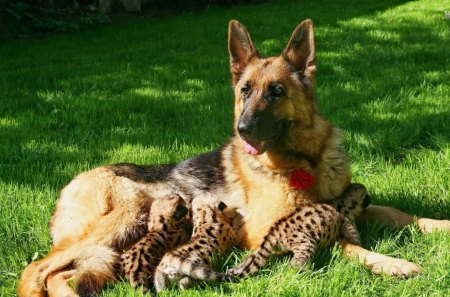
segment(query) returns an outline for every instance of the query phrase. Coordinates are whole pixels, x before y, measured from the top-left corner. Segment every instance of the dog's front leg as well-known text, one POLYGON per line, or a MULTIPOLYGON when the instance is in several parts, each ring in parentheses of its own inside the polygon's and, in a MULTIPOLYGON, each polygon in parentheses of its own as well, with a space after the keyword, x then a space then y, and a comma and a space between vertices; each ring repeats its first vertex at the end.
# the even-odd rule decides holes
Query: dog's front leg
POLYGON ((344 255, 349 258, 356 259, 362 264, 366 266, 375 274, 382 274, 406 278, 413 276, 419 273, 422 268, 418 265, 408 261, 391 257, 378 253, 370 251, 359 246, 353 244, 344 239, 340 239, 339 242, 343 250, 344 255))
POLYGON ((450 220, 439 220, 424 218, 417 217, 406 213, 401 211, 394 208, 384 206, 374 205, 369 205, 365 211, 358 219, 359 222, 367 223, 371 224, 376 223, 380 224, 390 229, 401 229, 408 225, 413 224, 415 221, 422 233, 430 233, 434 231, 443 231, 445 230, 450 231, 450 220))

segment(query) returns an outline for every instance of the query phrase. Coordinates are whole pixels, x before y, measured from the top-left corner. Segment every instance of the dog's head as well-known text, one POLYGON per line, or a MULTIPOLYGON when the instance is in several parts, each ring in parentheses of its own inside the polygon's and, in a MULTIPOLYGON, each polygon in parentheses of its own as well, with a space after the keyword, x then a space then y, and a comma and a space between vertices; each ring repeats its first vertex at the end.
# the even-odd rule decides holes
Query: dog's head
POLYGON ((272 149, 274 143, 279 143, 291 130, 312 125, 316 107, 313 97, 313 81, 315 70, 315 57, 313 27, 311 20, 305 20, 295 29, 287 45, 281 55, 277 57, 263 58, 255 48, 249 34, 243 25, 233 19, 229 24, 228 43, 233 86, 235 94, 235 129, 242 139, 245 150, 249 154, 258 155, 272 149))

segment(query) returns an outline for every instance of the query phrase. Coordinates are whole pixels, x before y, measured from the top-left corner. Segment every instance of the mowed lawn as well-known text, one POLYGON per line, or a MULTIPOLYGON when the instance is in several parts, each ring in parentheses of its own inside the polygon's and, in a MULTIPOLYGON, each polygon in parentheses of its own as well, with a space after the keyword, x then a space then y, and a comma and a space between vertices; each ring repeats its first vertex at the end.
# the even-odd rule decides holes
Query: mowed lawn
MULTIPOLYGON (((392 206, 422 216, 450 219, 450 21, 444 21, 444 11, 450 9, 447 1, 270 1, 263 4, 217 8, 162 18, 143 16, 72 34, 0 41, 0 296, 14 296, 19 276, 26 264, 46 254, 51 246, 48 224, 59 190, 78 173, 101 165, 119 162, 133 162, 143 164, 178 162, 193 155, 213 149, 226 141, 232 133, 233 101, 230 80, 227 46, 228 19, 237 19, 245 24, 263 55, 279 55, 296 25, 306 17, 314 20, 318 63, 317 96, 322 113, 345 132, 347 150, 352 162, 354 181, 368 185, 375 203, 392 206)), ((373 275, 358 263, 342 258, 337 247, 320 252, 306 271, 301 273, 289 267, 287 258, 274 258, 261 273, 234 283, 206 284, 195 290, 166 292, 161 295, 202 296, 399 296, 450 296, 450 233, 420 234, 414 227, 393 233, 378 226, 363 226, 361 230, 365 248, 418 263, 424 268, 419 276, 407 280, 373 275)), ((138 296, 142 294, 123 282, 103 290, 101 296, 138 296)), ((236 264, 244 258, 246 253, 237 250, 215 262, 218 270, 236 264)))

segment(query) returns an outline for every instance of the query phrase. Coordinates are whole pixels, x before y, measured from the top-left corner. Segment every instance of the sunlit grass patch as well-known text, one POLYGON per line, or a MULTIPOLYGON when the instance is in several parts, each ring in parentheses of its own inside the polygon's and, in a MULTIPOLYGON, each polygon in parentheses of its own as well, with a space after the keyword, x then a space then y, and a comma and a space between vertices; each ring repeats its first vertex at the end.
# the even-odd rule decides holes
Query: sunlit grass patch
MULTIPOLYGON (((240 5, 228 8, 213 7, 204 11, 156 19, 146 16, 107 25, 74 34, 2 41, 0 45, 0 220, 0 296, 14 296, 19 276, 26 263, 47 253, 50 248, 48 224, 59 190, 78 173, 102 165, 120 162, 147 164, 176 162, 217 147, 228 139, 232 132, 233 105, 226 40, 227 21, 232 18, 243 21, 263 56, 280 54, 293 29, 302 19, 312 18, 314 22, 317 54, 317 100, 323 114, 344 131, 347 151, 352 161, 353 179, 368 186, 375 203, 393 206, 416 215, 450 219, 450 147, 449 102, 450 80, 448 47, 450 36, 443 12, 449 9, 444 2, 424 0, 411 2, 401 1, 323 1, 270 1, 256 5, 240 5)), ((377 226, 362 227, 363 242, 366 248, 419 263, 424 268, 420 276, 407 280, 375 276, 356 262, 342 258, 337 248, 320 252, 304 273, 288 266, 288 257, 273 257, 261 273, 238 281, 207 285, 184 292, 166 291, 163 296, 447 296, 450 288, 450 235, 443 233, 422 235, 413 227, 397 232, 388 231, 377 226)), ((108 286, 100 296, 142 296, 141 291, 132 289, 126 282, 108 286)), ((241 261, 249 253, 236 250, 216 263, 222 270, 241 261)))

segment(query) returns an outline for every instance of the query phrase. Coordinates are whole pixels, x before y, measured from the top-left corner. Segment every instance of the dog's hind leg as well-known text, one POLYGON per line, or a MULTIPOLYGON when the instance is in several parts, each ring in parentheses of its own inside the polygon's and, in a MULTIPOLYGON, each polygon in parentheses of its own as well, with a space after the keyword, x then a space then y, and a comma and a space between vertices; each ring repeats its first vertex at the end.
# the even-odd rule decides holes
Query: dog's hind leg
POLYGON ((424 218, 417 217, 401 211, 394 208, 390 207, 375 205, 369 205, 365 211, 358 219, 359 222, 368 223, 377 223, 382 225, 390 229, 401 229, 408 225, 412 224, 416 222, 421 232, 426 233, 430 233, 434 231, 450 231, 450 220, 439 220, 424 218))
POLYGON ((73 269, 66 271, 60 271, 54 272, 49 275, 47 279, 47 289, 48 297, 79 297, 79 295, 70 287, 69 283, 73 278, 77 270, 73 269))
POLYGON ((54 272, 67 270, 71 267, 77 269, 76 276, 75 290, 79 296, 88 296, 97 293, 105 283, 115 280, 114 270, 117 259, 117 252, 132 244, 145 233, 147 218, 151 204, 152 198, 140 189, 139 185, 126 178, 115 176, 108 168, 98 168, 79 175, 62 190, 51 224, 51 234, 54 242, 54 246, 51 252, 41 260, 31 263, 22 274, 18 291, 19 297, 45 297, 45 290, 44 285, 47 281, 47 277, 54 272))
POLYGON ((27 282, 22 282, 24 281, 19 282, 18 289, 18 296, 37 297, 45 297, 45 293, 44 288, 40 282, 40 278, 34 277, 40 273, 40 265, 43 260, 38 260, 40 261, 35 261, 31 263, 27 266, 23 272, 21 277, 27 280, 27 282))

